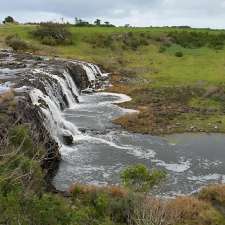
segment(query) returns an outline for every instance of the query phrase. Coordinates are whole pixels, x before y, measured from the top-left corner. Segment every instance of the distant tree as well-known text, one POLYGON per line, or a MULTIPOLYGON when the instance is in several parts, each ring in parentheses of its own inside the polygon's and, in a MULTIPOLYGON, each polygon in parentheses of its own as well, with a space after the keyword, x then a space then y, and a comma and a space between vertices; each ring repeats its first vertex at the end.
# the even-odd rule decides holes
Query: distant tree
POLYGON ((130 24, 125 24, 124 26, 125 28, 129 28, 130 26, 130 24))
POLYGON ((15 21, 13 17, 9 16, 8 16, 4 19, 3 23, 5 24, 6 23, 15 23, 15 21))
POLYGON ((76 17, 75 20, 75 26, 88 26, 86 27, 90 26, 94 26, 88 22, 76 17))
POLYGON ((96 19, 94 23, 96 26, 100 26, 101 24, 101 20, 100 19, 96 19))
POLYGON ((103 23, 107 26, 108 26, 111 24, 107 21, 103 23))
POLYGON ((79 24, 81 21, 82 20, 77 17, 75 17, 75 25, 79 24))

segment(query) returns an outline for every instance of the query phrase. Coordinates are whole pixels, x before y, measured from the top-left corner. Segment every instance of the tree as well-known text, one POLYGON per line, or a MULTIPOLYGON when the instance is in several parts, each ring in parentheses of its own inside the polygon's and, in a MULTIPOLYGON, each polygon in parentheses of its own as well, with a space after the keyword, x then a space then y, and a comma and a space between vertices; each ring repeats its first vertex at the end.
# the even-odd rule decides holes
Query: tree
POLYGON ((88 27, 93 25, 89 24, 89 22, 88 22, 76 17, 75 20, 75 26, 81 26, 79 27, 87 26, 88 27))
POLYGON ((111 24, 107 21, 103 23, 107 26, 108 26, 111 24))
POLYGON ((4 24, 7 23, 15 23, 15 21, 13 17, 9 16, 5 18, 3 22, 4 24))
POLYGON ((130 26, 130 24, 125 24, 124 26, 125 28, 129 28, 130 26))
POLYGON ((146 166, 141 164, 136 164, 138 165, 131 166, 125 169, 121 174, 121 179, 123 183, 124 186, 127 187, 136 192, 147 192, 153 187, 158 184, 164 179, 166 175, 165 172, 157 170, 152 170, 150 171, 146 166))
POLYGON ((96 26, 100 26, 101 24, 101 20, 100 19, 96 19, 94 23, 96 26))

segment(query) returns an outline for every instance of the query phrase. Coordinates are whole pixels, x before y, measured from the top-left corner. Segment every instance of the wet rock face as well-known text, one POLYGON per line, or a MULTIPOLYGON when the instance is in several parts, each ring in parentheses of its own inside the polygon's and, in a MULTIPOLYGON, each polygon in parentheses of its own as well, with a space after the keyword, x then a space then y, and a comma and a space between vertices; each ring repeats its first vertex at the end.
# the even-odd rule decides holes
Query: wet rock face
POLYGON ((68 63, 67 62, 66 67, 67 69, 77 86, 80 90, 87 88, 90 84, 90 82, 89 82, 87 77, 86 72, 82 67, 80 64, 68 63))

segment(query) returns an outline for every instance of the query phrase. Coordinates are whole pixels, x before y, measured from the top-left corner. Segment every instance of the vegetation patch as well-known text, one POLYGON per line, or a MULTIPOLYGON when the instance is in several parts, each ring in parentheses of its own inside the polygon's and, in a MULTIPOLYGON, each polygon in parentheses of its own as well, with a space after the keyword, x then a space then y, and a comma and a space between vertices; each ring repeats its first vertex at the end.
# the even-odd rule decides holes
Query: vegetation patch
POLYGON ((22 39, 16 34, 12 35, 7 36, 5 40, 6 44, 14 50, 17 51, 28 51, 26 50, 31 49, 34 47, 32 46, 27 42, 22 39))
POLYGON ((187 31, 183 31, 179 32, 175 31, 176 32, 171 32, 169 33, 169 37, 171 37, 175 43, 180 45, 186 48, 199 48, 205 46, 216 49, 222 49, 224 45, 225 41, 225 34, 222 32, 221 32, 217 34, 211 34, 208 32, 196 32, 190 31, 192 32, 187 31))
POLYGON ((33 31, 31 33, 33 37, 38 39, 40 40, 42 44, 53 46, 61 44, 65 45, 69 45, 72 44, 72 35, 67 26, 63 24, 49 22, 47 23, 42 23, 33 31))

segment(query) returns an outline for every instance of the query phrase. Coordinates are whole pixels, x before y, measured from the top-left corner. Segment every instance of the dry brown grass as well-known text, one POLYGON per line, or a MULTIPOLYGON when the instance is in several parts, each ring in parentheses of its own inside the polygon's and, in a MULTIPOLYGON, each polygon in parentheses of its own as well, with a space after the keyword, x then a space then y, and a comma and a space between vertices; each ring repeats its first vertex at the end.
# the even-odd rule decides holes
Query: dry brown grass
POLYGON ((71 193, 80 191, 78 192, 81 194, 93 193, 96 192, 98 189, 98 187, 93 185, 86 185, 78 183, 76 183, 72 185, 69 189, 70 194, 71 193))
POLYGON ((137 203, 132 216, 131 215, 131 220, 130 225, 218 225, 225 224, 225 220, 222 214, 219 213, 211 204, 193 197, 179 197, 175 199, 166 201, 150 197, 148 197, 137 203))
POLYGON ((203 188, 199 194, 199 198, 206 201, 210 201, 210 202, 218 204, 225 207, 225 185, 223 184, 219 185, 213 185, 203 188))
POLYGON ((147 197, 145 198, 141 198, 136 204, 133 212, 131 215, 130 221, 130 225, 174 225, 177 221, 177 215, 173 213, 171 213, 171 209, 168 206, 168 205, 167 201, 165 201, 155 198, 151 197, 147 197))
POLYGON ((82 195, 94 193, 105 193, 113 197, 118 197, 122 198, 127 196, 128 195, 128 191, 124 188, 117 186, 111 186, 99 187, 92 185, 82 184, 76 183, 72 185, 69 190, 70 193, 76 193, 82 195))
POLYGON ((179 224, 192 225, 210 225, 225 224, 225 222, 224 218, 211 204, 193 197, 179 197, 174 200, 170 201, 167 206, 170 210, 171 215, 172 214, 176 216, 174 217, 177 218, 177 223, 179 224))
POLYGON ((12 100, 14 97, 14 93, 11 89, 10 91, 8 91, 0 95, 0 104, 4 104, 2 103, 12 100))

